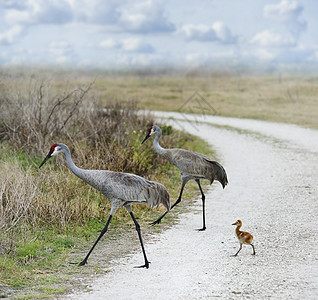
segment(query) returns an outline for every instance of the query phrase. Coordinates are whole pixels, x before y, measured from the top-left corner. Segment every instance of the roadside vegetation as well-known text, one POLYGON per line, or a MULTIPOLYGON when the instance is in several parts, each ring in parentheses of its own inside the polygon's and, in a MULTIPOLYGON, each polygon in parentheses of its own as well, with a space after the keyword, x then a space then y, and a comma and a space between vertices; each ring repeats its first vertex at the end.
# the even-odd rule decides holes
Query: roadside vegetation
MULTIPOLYGON (((110 203, 103 195, 79 179, 70 172, 62 155, 55 157, 39 170, 38 166, 48 152, 51 145, 60 142, 67 144, 70 148, 74 162, 80 167, 90 169, 106 169, 137 174, 149 179, 163 183, 170 192, 172 202, 176 199, 180 180, 179 173, 152 150, 152 143, 141 145, 141 141, 154 120, 150 114, 140 112, 136 101, 128 97, 119 99, 111 94, 102 100, 93 77, 84 82, 59 81, 57 77, 38 74, 31 76, 24 74, 2 73, 0 79, 0 151, 1 155, 0 168, 0 298, 8 296, 18 299, 36 299, 53 297, 66 291, 75 284, 74 279, 84 273, 91 274, 107 272, 107 261, 138 246, 134 225, 124 209, 120 209, 113 219, 107 235, 85 267, 71 266, 69 262, 79 262, 89 249, 103 227, 109 215, 110 203)), ((164 124, 160 124, 163 130, 162 144, 166 147, 184 147, 212 155, 208 145, 192 136, 185 135, 164 124)), ((176 214, 170 214, 161 226, 150 227, 149 223, 158 217, 164 211, 151 209, 144 205, 134 205, 135 216, 139 219, 145 239, 151 234, 174 222, 176 214)), ((193 192, 189 184, 188 197, 193 192)))

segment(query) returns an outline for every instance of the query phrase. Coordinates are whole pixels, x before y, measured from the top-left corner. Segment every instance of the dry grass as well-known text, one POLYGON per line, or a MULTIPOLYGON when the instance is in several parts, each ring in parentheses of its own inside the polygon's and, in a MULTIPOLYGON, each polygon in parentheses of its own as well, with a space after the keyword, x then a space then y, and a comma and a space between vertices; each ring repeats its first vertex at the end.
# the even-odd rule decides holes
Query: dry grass
MULTIPOLYGON (((181 110, 187 112, 200 113, 200 107, 193 105, 184 105, 194 94, 194 99, 202 96, 212 108, 207 113, 240 118, 250 118, 280 122, 292 123, 308 127, 318 128, 318 120, 317 116, 318 106, 318 78, 310 76, 262 76, 258 76, 213 73, 202 76, 194 76, 186 75, 141 77, 135 76, 107 76, 100 74, 96 79, 96 89, 101 99, 106 100, 112 95, 118 99, 136 99, 142 108, 149 110, 160 110, 171 111, 181 110)), ((86 82, 86 78, 80 82, 86 82)))

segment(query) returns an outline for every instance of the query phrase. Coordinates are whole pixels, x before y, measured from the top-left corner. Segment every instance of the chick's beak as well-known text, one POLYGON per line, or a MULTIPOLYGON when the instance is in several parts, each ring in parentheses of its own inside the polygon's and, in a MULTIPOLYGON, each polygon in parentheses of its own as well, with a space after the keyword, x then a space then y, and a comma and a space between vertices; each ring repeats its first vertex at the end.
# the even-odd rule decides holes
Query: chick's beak
POLYGON ((149 132, 144 139, 141 144, 143 144, 151 135, 149 132))
POLYGON ((51 153, 48 153, 48 154, 42 162, 39 167, 40 169, 42 165, 50 158, 51 158, 52 154, 51 156, 51 153))

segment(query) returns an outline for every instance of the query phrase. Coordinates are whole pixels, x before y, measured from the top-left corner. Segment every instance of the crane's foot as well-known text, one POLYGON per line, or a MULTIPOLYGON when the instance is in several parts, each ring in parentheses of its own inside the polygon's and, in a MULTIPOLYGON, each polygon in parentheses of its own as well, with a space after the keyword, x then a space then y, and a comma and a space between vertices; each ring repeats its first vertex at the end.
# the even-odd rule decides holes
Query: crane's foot
POLYGON ((161 222, 161 218, 160 218, 155 221, 150 223, 150 225, 154 226, 154 225, 162 223, 161 222))
POLYGON ((83 261, 79 263, 77 262, 69 262, 69 264, 81 266, 85 265, 87 262, 88 261, 84 259, 83 261))
POLYGON ((148 269, 149 268, 149 264, 152 262, 147 261, 144 265, 138 266, 133 267, 136 268, 144 268, 148 269))
POLYGON ((203 228, 199 229, 196 230, 198 231, 205 231, 206 229, 205 225, 203 228))
POLYGON ((87 262, 87 261, 85 258, 83 261, 78 264, 78 266, 84 266, 87 262))

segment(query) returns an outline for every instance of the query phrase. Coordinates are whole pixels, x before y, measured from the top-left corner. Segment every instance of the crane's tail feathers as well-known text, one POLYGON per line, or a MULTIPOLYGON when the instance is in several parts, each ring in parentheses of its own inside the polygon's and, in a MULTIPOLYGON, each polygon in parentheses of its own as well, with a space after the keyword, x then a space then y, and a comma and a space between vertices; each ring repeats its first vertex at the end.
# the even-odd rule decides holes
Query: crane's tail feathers
POLYGON ((221 184, 223 188, 223 190, 228 183, 227 175, 225 170, 222 165, 215 161, 206 160, 211 164, 212 168, 212 173, 211 184, 214 180, 218 180, 221 184))
POLYGON ((165 190, 161 198, 161 203, 167 210, 167 212, 169 212, 171 207, 170 199, 169 199, 170 197, 168 192, 166 191, 168 190, 165 190))
POLYGON ((158 207, 161 203, 169 212, 171 206, 170 205, 169 193, 168 192, 164 186, 159 183, 154 183, 155 188, 149 189, 147 189, 147 201, 148 205, 152 208, 154 207, 158 207))

